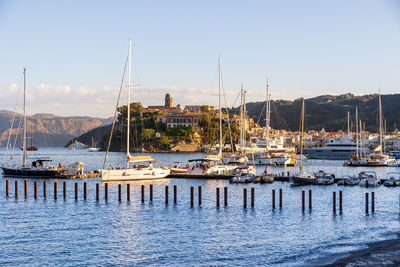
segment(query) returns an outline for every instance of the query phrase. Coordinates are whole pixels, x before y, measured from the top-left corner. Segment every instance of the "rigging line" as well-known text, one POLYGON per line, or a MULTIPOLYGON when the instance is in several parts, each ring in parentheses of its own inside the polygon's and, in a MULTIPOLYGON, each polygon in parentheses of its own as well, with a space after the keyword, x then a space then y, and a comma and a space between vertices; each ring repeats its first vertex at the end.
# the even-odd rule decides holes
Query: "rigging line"
POLYGON ((127 55, 124 67, 124 69, 120 86, 120 88, 116 105, 116 109, 115 107, 113 122, 111 131, 107 147, 107 149, 103 165, 103 169, 105 168, 108 156, 110 146, 114 129, 115 125, 116 117, 117 112, 120 98, 123 85, 125 77, 126 69, 128 61, 128 57, 127 55))
POLYGON ((11 161, 13 158, 13 156, 16 144, 20 129, 22 121, 23 116, 24 115, 20 114, 20 118, 18 126, 16 135, 15 136, 14 142, 10 158, 11 161))
MULTIPOLYGON (((236 99, 233 104, 232 108, 232 110, 237 101, 240 95, 240 93, 238 93, 238 95, 236 99)), ((227 133, 226 131, 223 137, 224 140, 225 138, 227 133)), ((228 124, 229 122, 229 114, 227 111, 228 115, 228 124)), ((236 115, 237 113, 237 111, 234 111, 236 112, 232 115, 236 115)), ((213 128, 214 130, 214 127, 213 128)))
POLYGON ((22 74, 20 80, 19 84, 19 88, 18 91, 15 105, 13 114, 11 126, 9 135, 7 141, 6 149, 2 163, 3 165, 4 163, 8 153, 11 136, 13 129, 14 122, 15 120, 17 107, 18 105, 18 101, 22 86, 23 75, 22 74))
MULTIPOLYGON (((232 151, 233 152, 234 152, 233 145, 233 141, 231 129, 229 114, 228 109, 226 98, 225 90, 224 86, 223 77, 221 73, 221 81, 224 100, 225 107, 227 116, 228 126, 228 130, 230 138, 231 145, 232 151)), ((225 137, 226 133, 225 133, 224 138, 225 140, 225 137)))

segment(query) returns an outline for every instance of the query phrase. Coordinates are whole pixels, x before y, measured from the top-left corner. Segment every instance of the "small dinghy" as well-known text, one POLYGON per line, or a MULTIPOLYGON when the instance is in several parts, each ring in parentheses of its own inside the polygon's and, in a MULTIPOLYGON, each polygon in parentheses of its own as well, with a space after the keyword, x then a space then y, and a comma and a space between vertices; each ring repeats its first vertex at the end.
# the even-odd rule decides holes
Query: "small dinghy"
POLYGON ((387 172, 387 177, 383 184, 388 187, 393 187, 400 186, 400 173, 394 172, 389 172, 388 174, 387 172))

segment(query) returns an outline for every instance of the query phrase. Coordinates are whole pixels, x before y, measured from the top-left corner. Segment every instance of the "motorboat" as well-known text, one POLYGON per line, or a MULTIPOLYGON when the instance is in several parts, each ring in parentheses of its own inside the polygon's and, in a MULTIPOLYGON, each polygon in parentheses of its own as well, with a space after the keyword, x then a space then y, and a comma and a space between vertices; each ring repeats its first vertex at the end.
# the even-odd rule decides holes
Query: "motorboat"
POLYGON ((233 177, 229 180, 231 184, 232 183, 250 183, 254 181, 254 180, 258 177, 251 173, 243 173, 240 175, 236 175, 238 176, 233 177))
POLYGON ((357 176, 343 176, 337 183, 337 185, 341 185, 350 186, 358 185, 360 181, 360 178, 357 176))
POLYGON ((316 179, 314 175, 310 173, 306 172, 301 172, 303 173, 299 173, 291 177, 290 180, 292 182, 291 185, 296 186, 310 185, 314 184, 316 179))
POLYGON ((174 162, 178 164, 176 164, 173 166, 169 166, 169 167, 171 174, 183 174, 188 173, 188 170, 190 166, 189 163, 185 166, 178 165, 181 163, 179 162, 174 162))
POLYGON ((314 184, 317 185, 329 185, 334 183, 335 182, 335 178, 333 174, 328 174, 321 170, 319 172, 315 173, 315 179, 314 184))
POLYGON ((237 168, 237 165, 233 163, 226 164, 222 163, 222 162, 219 157, 214 157, 213 155, 209 155, 205 157, 200 159, 192 159, 188 161, 189 166, 187 172, 188 174, 197 175, 232 175, 233 170, 237 168))
POLYGON ((400 186, 400 173, 396 172, 389 172, 388 174, 387 172, 387 177, 383 184, 384 186, 391 187, 400 186))
POLYGON ((378 178, 377 177, 376 173, 372 171, 367 171, 369 172, 362 172, 359 174, 360 180, 359 186, 364 187, 376 187, 380 185, 380 182, 378 178))

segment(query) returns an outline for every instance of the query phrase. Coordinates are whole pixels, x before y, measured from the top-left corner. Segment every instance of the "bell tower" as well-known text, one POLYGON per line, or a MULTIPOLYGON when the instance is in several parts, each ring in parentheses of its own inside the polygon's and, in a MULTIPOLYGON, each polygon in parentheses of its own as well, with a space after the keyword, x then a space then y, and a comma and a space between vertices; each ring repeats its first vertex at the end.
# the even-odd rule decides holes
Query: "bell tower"
POLYGON ((165 97, 165 107, 171 107, 169 108, 173 107, 173 100, 169 93, 167 93, 165 97))

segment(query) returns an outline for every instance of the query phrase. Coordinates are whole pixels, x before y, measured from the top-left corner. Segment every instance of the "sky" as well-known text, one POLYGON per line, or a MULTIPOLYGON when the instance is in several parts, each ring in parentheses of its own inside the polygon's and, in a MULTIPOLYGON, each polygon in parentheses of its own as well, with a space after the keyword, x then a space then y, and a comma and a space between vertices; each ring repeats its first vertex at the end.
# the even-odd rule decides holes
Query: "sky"
MULTIPOLYGON (((221 57, 223 82, 227 107, 233 106, 242 82, 247 92, 247 102, 264 101, 266 80, 268 76, 272 99, 292 99, 328 94, 352 93, 357 95, 376 93, 380 87, 382 94, 400 93, 400 0, 347 0, 217 1, 92 1, 60 0, 54 1, 0 0, 0 109, 14 110, 18 98, 18 112, 22 99, 18 97, 23 67, 27 67, 27 114, 50 113, 61 115, 109 117, 113 114, 128 48, 128 38, 133 40, 132 102, 140 101, 144 106, 164 104, 164 94, 170 93, 174 99, 174 104, 191 105, 202 104, 218 106, 218 57, 221 57)), ((127 103, 124 95, 122 102, 127 103)))

